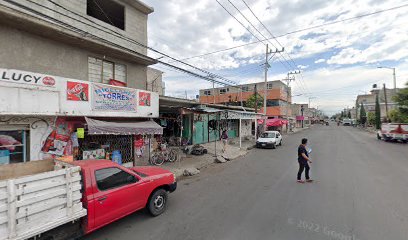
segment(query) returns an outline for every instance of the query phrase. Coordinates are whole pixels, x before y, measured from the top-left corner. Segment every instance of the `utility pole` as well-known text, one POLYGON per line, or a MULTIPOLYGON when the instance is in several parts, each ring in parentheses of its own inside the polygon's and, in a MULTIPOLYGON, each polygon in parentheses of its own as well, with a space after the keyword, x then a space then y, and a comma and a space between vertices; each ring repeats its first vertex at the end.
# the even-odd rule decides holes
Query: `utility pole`
MULTIPOLYGON (((290 78, 290 75, 300 74, 300 70, 295 70, 297 71, 292 71, 287 73, 287 80, 286 78, 287 84, 287 100, 286 113, 286 117, 288 121, 290 128, 290 130, 292 130, 291 123, 289 121, 289 108, 291 103, 289 103, 289 99, 291 99, 291 94, 289 90, 290 88, 290 83, 291 81, 295 81, 295 76, 292 77, 294 78, 290 78)), ((287 129, 286 129, 287 131, 289 130, 287 129)))
MULTIPOLYGON (((396 68, 392 68, 393 70, 393 74, 394 88, 394 89, 395 94, 397 90, 396 85, 396 68)), ((388 117, 388 112, 387 115, 388 117)))
POLYGON ((267 95, 267 75, 268 69, 270 66, 268 62, 269 60, 269 55, 273 53, 272 58, 276 53, 280 53, 284 51, 284 48, 283 48, 280 50, 277 49, 273 51, 271 49, 270 51, 267 43, 266 45, 266 53, 265 57, 264 72, 265 83, 264 90, 264 115, 266 115, 266 111, 267 95))
POLYGON ((215 84, 213 80, 213 104, 215 104, 215 84))
MULTIPOLYGON (((387 122, 388 120, 388 105, 387 100, 386 87, 385 83, 383 84, 384 96, 385 102, 386 116, 387 122)), ((395 68, 394 69, 395 71, 395 68)), ((394 73, 395 75, 395 72, 394 73)))
POLYGON ((255 101, 255 113, 257 113, 258 104, 257 93, 257 86, 256 82, 254 87, 255 101))

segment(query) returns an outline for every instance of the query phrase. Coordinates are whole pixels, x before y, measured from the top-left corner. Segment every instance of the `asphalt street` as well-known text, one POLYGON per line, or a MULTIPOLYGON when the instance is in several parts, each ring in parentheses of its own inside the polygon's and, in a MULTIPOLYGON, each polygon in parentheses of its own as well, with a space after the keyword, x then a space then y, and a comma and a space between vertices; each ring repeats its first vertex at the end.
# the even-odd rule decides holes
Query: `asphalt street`
POLYGON ((89 235, 84 239, 178 239, 225 239, 238 240, 242 239, 305 240, 327 239, 352 240, 408 240, 408 144, 390 143, 376 140, 375 136, 359 129, 334 125, 332 126, 315 126, 311 129, 288 136, 284 136, 283 146, 276 149, 254 149, 245 156, 224 164, 213 165, 201 171, 199 175, 180 181, 177 191, 170 194, 167 211, 159 217, 152 218, 144 211, 133 214, 89 235), (297 164, 297 148, 302 137, 307 137, 313 150, 312 155, 311 174, 315 182, 302 184, 296 182, 297 164))

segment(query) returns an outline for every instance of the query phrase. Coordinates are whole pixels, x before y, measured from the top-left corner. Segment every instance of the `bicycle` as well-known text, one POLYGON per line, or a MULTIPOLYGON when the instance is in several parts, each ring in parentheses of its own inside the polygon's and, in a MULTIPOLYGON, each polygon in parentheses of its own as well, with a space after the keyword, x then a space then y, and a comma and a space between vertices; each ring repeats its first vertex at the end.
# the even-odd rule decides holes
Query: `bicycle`
POLYGON ((174 149, 172 149, 168 150, 167 145, 163 143, 161 143, 159 149, 154 151, 151 157, 150 162, 153 165, 159 166, 163 164, 165 162, 174 162, 178 157, 178 152, 174 149))

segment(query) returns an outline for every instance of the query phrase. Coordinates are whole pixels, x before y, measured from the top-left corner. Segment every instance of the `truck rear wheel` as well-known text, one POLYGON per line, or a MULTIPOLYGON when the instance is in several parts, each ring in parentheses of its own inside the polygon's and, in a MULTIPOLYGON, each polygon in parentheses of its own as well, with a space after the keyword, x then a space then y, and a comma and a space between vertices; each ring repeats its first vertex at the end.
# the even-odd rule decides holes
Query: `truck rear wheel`
POLYGON ((166 190, 162 189, 159 189, 154 192, 153 193, 149 199, 149 201, 147 207, 150 214, 155 217, 160 215, 161 214, 166 210, 168 194, 166 190))

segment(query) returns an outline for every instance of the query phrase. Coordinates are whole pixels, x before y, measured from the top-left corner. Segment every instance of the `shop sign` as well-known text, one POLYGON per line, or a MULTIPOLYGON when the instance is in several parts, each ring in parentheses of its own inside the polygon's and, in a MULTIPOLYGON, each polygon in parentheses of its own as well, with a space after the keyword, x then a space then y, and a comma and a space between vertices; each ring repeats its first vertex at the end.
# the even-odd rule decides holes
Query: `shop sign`
POLYGON ((93 110, 102 111, 115 111, 132 112, 136 112, 137 108, 137 91, 134 89, 118 87, 100 84, 93 83, 93 91, 92 106, 93 110))
POLYGON ((85 83, 75 82, 67 81, 67 100, 74 101, 88 101, 89 97, 89 85, 85 83))
POLYGON ((17 70, 9 69, 0 69, 0 81, 12 82, 15 83, 28 84, 51 87, 55 85, 56 81, 54 77, 45 75, 17 70))
POLYGON ((139 92, 139 105, 142 106, 151 106, 151 93, 145 92, 139 92))

